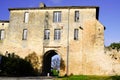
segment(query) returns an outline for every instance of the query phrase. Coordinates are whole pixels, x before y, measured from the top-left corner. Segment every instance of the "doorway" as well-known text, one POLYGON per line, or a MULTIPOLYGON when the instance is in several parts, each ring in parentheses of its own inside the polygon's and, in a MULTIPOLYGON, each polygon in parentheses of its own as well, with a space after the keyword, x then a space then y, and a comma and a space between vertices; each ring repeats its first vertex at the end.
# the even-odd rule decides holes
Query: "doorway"
POLYGON ((52 71, 52 69, 58 70, 59 72, 60 68, 60 57, 56 52, 55 50, 49 50, 51 51, 47 51, 44 55, 43 57, 43 61, 42 72, 43 76, 47 76, 48 74, 52 76, 54 74, 50 71, 52 71))

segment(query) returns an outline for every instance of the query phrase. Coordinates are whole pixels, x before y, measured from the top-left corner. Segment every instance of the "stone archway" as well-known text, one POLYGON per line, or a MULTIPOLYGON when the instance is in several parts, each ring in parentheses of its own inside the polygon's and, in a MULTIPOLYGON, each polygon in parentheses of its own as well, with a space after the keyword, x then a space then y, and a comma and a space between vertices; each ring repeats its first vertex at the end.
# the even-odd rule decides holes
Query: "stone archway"
POLYGON ((51 76, 51 65, 52 57, 56 55, 58 55, 58 52, 57 54, 55 50, 50 50, 46 52, 43 56, 43 61, 42 65, 43 63, 42 68, 42 72, 43 76, 47 76, 48 72, 51 76))

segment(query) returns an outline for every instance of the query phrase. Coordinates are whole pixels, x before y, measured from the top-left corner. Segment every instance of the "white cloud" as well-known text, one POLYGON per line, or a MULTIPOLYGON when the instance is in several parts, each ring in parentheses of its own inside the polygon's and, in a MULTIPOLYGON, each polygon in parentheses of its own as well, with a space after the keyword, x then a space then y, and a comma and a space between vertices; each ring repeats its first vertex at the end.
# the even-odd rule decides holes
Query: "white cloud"
POLYGON ((61 0, 50 0, 54 3, 61 3, 63 1, 61 0))

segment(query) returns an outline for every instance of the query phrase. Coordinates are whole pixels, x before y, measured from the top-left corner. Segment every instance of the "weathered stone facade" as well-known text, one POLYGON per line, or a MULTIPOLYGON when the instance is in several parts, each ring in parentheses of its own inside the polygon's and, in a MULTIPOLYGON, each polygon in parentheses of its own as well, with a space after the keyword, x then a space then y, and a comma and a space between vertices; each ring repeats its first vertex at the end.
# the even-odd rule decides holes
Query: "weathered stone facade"
MULTIPOLYGON (((5 28, 6 37, 2 41, 0 44, 0 49, 1 53, 5 53, 6 51, 15 53, 22 57, 24 57, 33 52, 37 53, 38 56, 44 56, 48 51, 54 51, 59 55, 61 56, 65 63, 65 69, 64 71, 60 70, 60 75, 69 74, 67 75, 73 74, 77 75, 81 74, 94 75, 107 75, 111 74, 112 68, 111 63, 107 57, 108 56, 104 54, 104 26, 98 21, 99 7, 93 6, 77 6, 57 7, 46 7, 43 3, 40 7, 36 8, 11 8, 9 9, 10 13, 10 18, 9 23, 5 23, 8 27, 5 28), (59 30, 60 32, 59 39, 55 41, 55 30, 59 30), (49 39, 44 39, 45 37, 45 30, 49 30, 49 39), (23 31, 26 30, 26 39, 23 39, 23 31), (29 13, 27 15, 27 21, 25 21, 25 13, 29 13), (54 21, 54 16, 56 15, 57 16, 56 20, 59 22, 54 21), (74 21, 76 16, 78 21, 74 21), (75 17, 76 12, 78 12, 78 16, 76 15, 75 17), (77 39, 73 38, 77 35, 77 39), (62 18, 58 19, 59 15, 62 18), (76 28, 77 32, 75 34, 75 30, 76 28), (55 12, 59 12, 57 13, 54 15, 55 12)), ((40 67, 41 69, 43 59, 44 58, 40 57, 40 63, 41 63, 40 67)), ((4 28, 1 22, 0 23, 0 28, 4 28)))
POLYGON ((107 55, 111 62, 112 68, 112 73, 111 71, 112 75, 120 75, 120 50, 109 48, 105 48, 105 54, 107 55))
POLYGON ((9 21, 6 21, 0 20, 0 46, 2 47, 4 44, 4 40, 7 36, 7 33, 6 33, 8 29, 9 25, 9 21), (1 35, 1 33, 2 33, 2 34, 1 35))

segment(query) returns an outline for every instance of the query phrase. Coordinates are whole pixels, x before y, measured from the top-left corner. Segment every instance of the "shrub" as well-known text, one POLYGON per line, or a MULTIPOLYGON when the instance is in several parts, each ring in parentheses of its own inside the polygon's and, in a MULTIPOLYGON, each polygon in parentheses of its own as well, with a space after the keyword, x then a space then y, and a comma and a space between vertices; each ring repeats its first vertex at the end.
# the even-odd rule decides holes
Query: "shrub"
POLYGON ((119 51, 120 49, 120 42, 118 43, 112 43, 108 46, 106 47, 109 48, 115 49, 119 51))
POLYGON ((52 69, 51 72, 52 72, 52 76, 58 76, 59 75, 59 71, 55 69, 52 69))
POLYGON ((0 71, 0 76, 28 76, 35 75, 35 72, 31 64, 27 61, 12 53, 13 54, 9 54, 9 56, 3 56, 2 54, 2 59, 1 62, 0 67, 1 73, 0 71))
POLYGON ((120 76, 114 75, 116 76, 114 76, 109 77, 113 80, 120 80, 120 76))
POLYGON ((31 63, 32 65, 32 66, 36 72, 39 72, 38 68, 39 69, 40 68, 40 64, 38 56, 34 51, 33 53, 32 53, 25 57, 25 60, 31 63))

